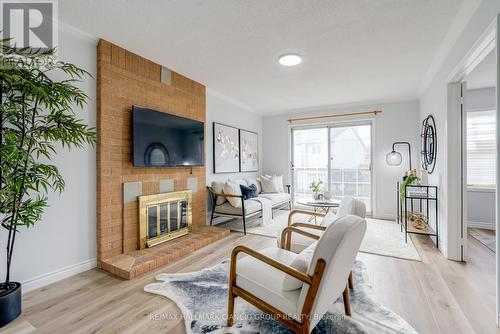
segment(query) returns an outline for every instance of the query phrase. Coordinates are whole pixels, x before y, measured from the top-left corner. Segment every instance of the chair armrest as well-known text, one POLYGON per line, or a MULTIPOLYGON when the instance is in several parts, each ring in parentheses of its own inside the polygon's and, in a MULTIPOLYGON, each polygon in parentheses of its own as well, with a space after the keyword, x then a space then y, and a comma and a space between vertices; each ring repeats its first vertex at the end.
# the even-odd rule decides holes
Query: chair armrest
POLYGON ((275 268, 303 282, 308 284, 312 284, 312 277, 309 276, 289 266, 276 261, 252 249, 245 246, 239 245, 234 248, 231 255, 231 276, 236 275, 236 267, 237 255, 240 253, 244 253, 257 259, 265 263, 270 266, 275 268))
POLYGON ((325 215, 325 214, 317 212, 307 210, 295 209, 289 213, 288 220, 288 226, 291 226, 293 217, 294 215, 299 213, 303 214, 312 215, 310 216, 324 217, 325 215))
POLYGON ((297 228, 297 227, 288 226, 282 231, 281 238, 281 247, 284 249, 289 251, 291 246, 291 237, 292 233, 295 233, 300 234, 315 240, 319 240, 320 238, 319 236, 308 232, 297 228))
POLYGON ((318 230, 325 231, 326 229, 326 227, 324 226, 311 224, 305 223, 295 222, 297 223, 293 223, 289 226, 296 227, 301 227, 318 230))

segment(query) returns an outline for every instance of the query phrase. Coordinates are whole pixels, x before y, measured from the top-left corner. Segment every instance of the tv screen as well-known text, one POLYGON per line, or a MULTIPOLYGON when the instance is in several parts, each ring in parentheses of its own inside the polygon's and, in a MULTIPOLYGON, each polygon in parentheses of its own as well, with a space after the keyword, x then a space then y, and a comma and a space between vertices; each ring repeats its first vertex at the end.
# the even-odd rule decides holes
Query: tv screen
POLYGON ((133 151, 133 165, 137 167, 169 167, 192 166, 204 166, 204 123, 197 121, 173 115, 140 107, 134 105, 132 115, 133 151))

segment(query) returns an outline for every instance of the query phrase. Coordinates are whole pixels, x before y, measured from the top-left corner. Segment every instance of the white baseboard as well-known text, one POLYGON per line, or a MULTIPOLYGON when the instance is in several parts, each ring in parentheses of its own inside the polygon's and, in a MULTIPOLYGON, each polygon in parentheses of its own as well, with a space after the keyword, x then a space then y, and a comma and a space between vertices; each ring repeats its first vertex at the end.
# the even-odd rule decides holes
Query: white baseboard
POLYGON ((31 291, 38 288, 54 283, 63 279, 77 274, 94 268, 96 267, 96 260, 97 259, 93 258, 55 271, 32 278, 22 282, 22 290, 23 294, 31 291))
POLYGON ((484 229, 495 230, 495 225, 494 223, 482 222, 477 222, 467 221, 467 227, 472 228, 479 228, 484 229))

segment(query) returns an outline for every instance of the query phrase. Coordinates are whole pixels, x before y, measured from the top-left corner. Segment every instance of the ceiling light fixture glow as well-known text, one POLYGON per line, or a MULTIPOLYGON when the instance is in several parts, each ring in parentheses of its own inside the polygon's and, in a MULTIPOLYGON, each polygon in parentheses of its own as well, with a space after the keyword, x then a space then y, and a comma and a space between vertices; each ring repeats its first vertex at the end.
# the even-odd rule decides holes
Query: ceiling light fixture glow
POLYGON ((281 56, 278 58, 280 64, 284 66, 295 66, 301 63, 302 62, 302 58, 300 55, 296 54, 285 54, 281 56))

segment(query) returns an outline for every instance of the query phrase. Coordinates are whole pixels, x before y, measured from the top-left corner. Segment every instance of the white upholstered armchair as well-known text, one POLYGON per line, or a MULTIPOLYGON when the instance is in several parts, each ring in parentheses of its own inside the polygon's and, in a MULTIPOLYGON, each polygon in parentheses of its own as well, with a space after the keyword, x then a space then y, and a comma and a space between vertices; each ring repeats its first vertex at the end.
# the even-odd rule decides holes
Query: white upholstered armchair
MULTIPOLYGON (((331 212, 326 215, 316 212, 297 209, 291 211, 288 218, 288 227, 292 226, 307 232, 307 235, 303 234, 295 233, 291 239, 289 248, 292 252, 299 253, 313 243, 318 238, 311 237, 310 234, 314 234, 318 237, 322 234, 324 230, 338 218, 347 215, 354 215, 362 218, 366 218, 366 206, 362 201, 351 197, 343 197, 336 214, 331 212), (305 214, 314 216, 323 217, 323 220, 317 225, 309 223, 301 223, 293 222, 293 217, 297 214, 305 214)), ((280 247, 281 241, 281 234, 277 238, 278 247, 280 247)))
MULTIPOLYGON (((346 282, 354 262, 366 230, 366 221, 358 216, 348 215, 340 218, 325 229, 318 241, 308 247, 298 254, 282 248, 269 248, 258 252, 244 246, 238 246, 232 251, 229 286, 228 317, 228 326, 233 325, 234 299, 240 297, 267 313, 276 316, 276 319, 297 333, 310 333, 330 307, 342 293, 346 314, 350 315, 349 293, 346 282), (238 260, 238 253, 246 253, 248 256, 238 260)), ((303 233, 298 228, 290 227, 283 232, 284 242, 282 246, 287 247, 289 238, 295 233, 303 233)))

